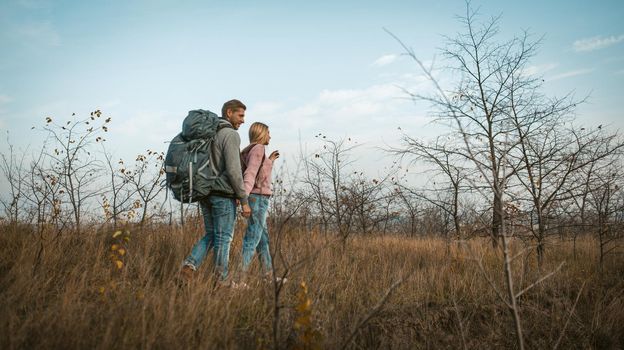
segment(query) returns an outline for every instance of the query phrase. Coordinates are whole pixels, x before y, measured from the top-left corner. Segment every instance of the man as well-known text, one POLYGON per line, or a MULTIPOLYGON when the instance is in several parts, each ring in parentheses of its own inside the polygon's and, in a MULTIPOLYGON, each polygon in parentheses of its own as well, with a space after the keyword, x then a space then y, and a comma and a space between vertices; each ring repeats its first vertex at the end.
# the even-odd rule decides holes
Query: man
POLYGON ((200 202, 206 233, 194 246, 189 256, 185 259, 181 274, 186 280, 190 280, 210 249, 214 246, 214 258, 215 268, 222 282, 227 279, 230 244, 232 240, 236 215, 237 201, 241 206, 243 217, 250 217, 251 211, 243 182, 243 178, 240 161, 240 138, 236 130, 244 123, 246 107, 241 101, 234 99, 225 103, 222 108, 222 117, 211 150, 211 158, 216 171, 220 178, 208 199, 200 202))

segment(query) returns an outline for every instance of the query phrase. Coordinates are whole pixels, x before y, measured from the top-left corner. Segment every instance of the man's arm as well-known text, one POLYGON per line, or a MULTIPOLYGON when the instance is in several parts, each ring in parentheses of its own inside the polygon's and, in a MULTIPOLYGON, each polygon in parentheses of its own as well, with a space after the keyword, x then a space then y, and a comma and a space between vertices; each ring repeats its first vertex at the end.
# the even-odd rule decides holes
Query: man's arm
POLYGON ((223 151, 225 163, 225 172, 235 193, 236 197, 240 200, 242 206, 248 205, 248 196, 245 191, 241 166, 240 161, 240 138, 237 132, 233 131, 227 133, 224 137, 224 147, 223 151))

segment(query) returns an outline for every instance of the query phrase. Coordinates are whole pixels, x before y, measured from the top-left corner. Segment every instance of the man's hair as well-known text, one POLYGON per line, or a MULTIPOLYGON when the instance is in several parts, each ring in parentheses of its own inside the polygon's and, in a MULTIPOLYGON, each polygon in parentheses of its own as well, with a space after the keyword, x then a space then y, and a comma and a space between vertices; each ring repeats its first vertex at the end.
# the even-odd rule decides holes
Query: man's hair
POLYGON ((227 110, 236 110, 240 108, 241 108, 246 111, 246 106, 240 101, 236 99, 232 99, 232 100, 225 102, 222 108, 222 109, 221 113, 223 118, 227 118, 227 110))
POLYGON ((250 143, 254 143, 265 144, 268 140, 268 131, 269 129, 267 125, 259 122, 254 122, 249 129, 249 139, 250 143))

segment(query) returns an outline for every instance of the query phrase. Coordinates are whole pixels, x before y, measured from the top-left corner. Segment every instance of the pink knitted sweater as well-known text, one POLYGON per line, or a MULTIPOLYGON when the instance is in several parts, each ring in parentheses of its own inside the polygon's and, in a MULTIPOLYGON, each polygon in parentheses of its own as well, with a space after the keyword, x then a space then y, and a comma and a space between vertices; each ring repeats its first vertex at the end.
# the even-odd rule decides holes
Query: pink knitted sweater
POLYGON ((252 194, 270 195, 272 194, 271 185, 271 178, 273 162, 267 157, 264 158, 264 162, 262 162, 263 156, 265 155, 265 145, 257 144, 248 152, 246 161, 247 167, 243 175, 244 184, 245 190, 247 194, 254 193, 252 194), (260 167, 261 162, 263 166, 260 168, 260 167), (258 174, 259 168, 261 172, 258 174))

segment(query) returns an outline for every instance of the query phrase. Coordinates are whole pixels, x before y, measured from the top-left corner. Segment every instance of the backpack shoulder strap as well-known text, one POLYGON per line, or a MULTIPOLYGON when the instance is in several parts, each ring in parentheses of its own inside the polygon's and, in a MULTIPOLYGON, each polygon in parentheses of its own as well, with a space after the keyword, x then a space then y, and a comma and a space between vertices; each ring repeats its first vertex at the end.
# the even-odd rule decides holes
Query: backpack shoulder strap
POLYGON ((217 132, 225 128, 227 128, 234 129, 232 125, 224 123, 220 123, 217 127, 217 132))

